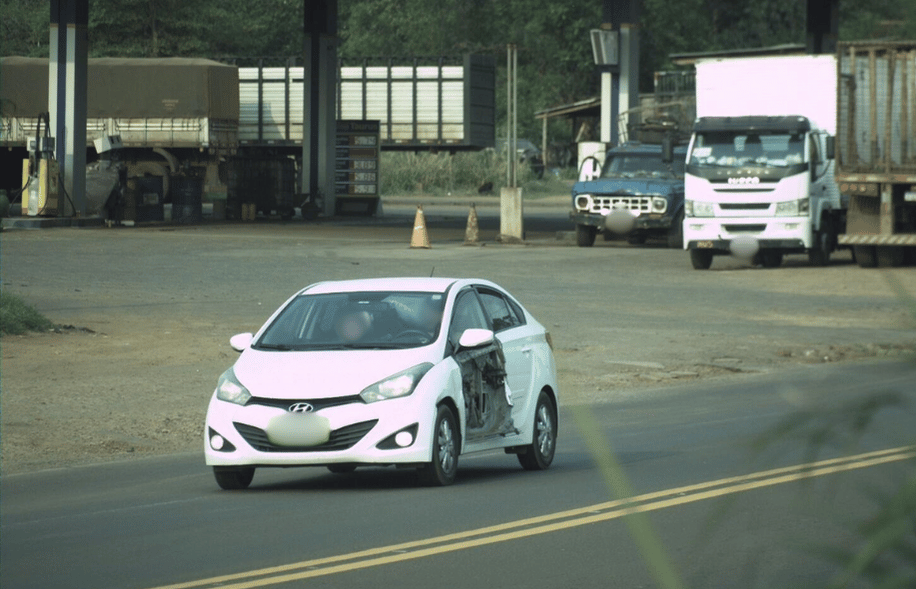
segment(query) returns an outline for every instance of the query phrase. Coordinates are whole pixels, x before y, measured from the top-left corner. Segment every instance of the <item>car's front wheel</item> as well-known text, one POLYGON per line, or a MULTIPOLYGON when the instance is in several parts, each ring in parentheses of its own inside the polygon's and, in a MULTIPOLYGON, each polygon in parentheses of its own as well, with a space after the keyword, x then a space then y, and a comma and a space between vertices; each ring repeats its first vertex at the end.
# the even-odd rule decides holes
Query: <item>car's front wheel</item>
POLYGON ((225 490, 240 490, 245 489, 249 486, 253 479, 255 467, 227 467, 213 466, 215 480, 220 487, 225 490))
POLYGON ((444 404, 438 407, 433 433, 432 452, 432 461, 419 468, 419 475, 422 482, 427 485, 434 486, 446 486, 452 484, 456 477, 460 444, 460 436, 455 416, 451 409, 444 404))
POLYGON ((532 440, 532 444, 526 448, 524 452, 518 454, 518 459, 523 468, 527 470, 543 470, 548 468, 552 462, 555 453, 557 432, 557 420, 556 411, 552 401, 548 394, 542 390, 539 396, 536 406, 532 440))

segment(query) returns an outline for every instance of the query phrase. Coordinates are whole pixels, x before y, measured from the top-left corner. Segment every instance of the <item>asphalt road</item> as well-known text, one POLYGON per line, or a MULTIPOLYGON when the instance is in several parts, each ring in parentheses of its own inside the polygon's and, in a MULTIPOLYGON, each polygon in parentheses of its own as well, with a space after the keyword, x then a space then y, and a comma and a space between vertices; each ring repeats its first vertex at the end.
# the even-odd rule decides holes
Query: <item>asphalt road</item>
POLYGON ((558 455, 552 469, 538 474, 522 471, 511 456, 495 454, 463 459, 457 484, 448 488, 418 488, 413 471, 366 469, 344 476, 317 469, 259 471, 249 491, 220 492, 196 453, 9 476, 2 480, 3 511, 0 562, 5 587, 27 588, 310 587, 635 587, 655 586, 657 566, 647 564, 630 524, 659 541, 662 556, 685 587, 823 587, 837 568, 818 551, 826 547, 846 549, 860 542, 852 526, 875 514, 875 494, 892 489, 914 471, 913 404, 916 399, 916 367, 908 361, 859 365, 823 365, 726 384, 647 391, 640 399, 563 411, 558 455), (649 515, 624 517, 595 460, 605 446, 612 448, 639 507, 649 515), (886 401, 862 435, 848 431, 845 410, 880 392, 886 401), (772 435, 801 409, 808 410, 812 421, 800 421, 796 431, 772 435), (814 433, 828 423, 836 435, 827 445, 813 442, 814 433), (840 457, 849 459, 821 465, 824 470, 786 468, 840 457))

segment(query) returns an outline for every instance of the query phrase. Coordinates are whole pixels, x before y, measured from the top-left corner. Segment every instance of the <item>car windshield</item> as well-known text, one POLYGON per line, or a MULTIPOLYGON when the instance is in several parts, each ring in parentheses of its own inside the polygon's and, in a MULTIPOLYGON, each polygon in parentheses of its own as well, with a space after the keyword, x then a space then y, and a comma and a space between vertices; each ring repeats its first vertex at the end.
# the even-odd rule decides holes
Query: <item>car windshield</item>
POLYGON ((611 178, 618 177, 684 177, 684 159, 683 151, 680 156, 676 155, 674 161, 667 163, 663 162, 660 154, 614 154, 606 163, 602 172, 602 177, 611 178))
POLYGON ((689 163, 693 165, 725 167, 758 166, 765 167, 786 167, 803 163, 804 159, 804 134, 784 132, 762 133, 742 131, 723 131, 698 133, 695 140, 689 163))
POLYGON ((416 347, 428 344, 437 338, 441 325, 445 296, 440 293, 412 292, 353 292, 355 293, 304 294, 291 301, 273 321, 253 346, 255 349, 285 351, 367 349, 399 349, 416 347))

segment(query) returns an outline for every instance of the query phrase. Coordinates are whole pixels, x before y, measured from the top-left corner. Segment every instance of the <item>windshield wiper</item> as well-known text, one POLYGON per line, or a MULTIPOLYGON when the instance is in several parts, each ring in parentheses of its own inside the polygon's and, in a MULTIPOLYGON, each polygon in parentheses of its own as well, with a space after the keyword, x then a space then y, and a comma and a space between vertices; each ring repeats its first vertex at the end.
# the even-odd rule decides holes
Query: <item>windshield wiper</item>
POLYGON ((264 343, 256 345, 255 349, 271 350, 278 351, 292 351, 294 348, 288 345, 282 344, 262 344, 264 343))

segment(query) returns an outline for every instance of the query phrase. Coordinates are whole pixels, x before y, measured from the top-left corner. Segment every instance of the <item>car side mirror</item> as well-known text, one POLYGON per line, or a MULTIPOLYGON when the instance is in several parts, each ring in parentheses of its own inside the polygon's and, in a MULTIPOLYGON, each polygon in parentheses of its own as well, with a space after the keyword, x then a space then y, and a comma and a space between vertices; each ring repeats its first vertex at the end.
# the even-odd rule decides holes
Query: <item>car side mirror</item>
POLYGON ((242 333, 232 336, 229 341, 231 347, 238 352, 242 352, 250 346, 253 340, 253 334, 249 332, 242 333))
POLYGON ((581 181, 590 181, 598 178, 601 174, 601 165, 596 157, 590 156, 583 161, 579 171, 578 180, 581 181))
POLYGON ((835 158, 835 136, 830 135, 826 137, 826 159, 831 160, 835 158))
POLYGON ((485 346, 493 343, 495 336, 493 331, 487 329, 471 328, 464 331, 459 339, 458 344, 459 348, 475 348, 485 346))

